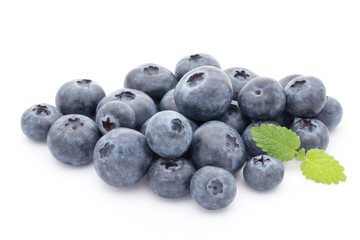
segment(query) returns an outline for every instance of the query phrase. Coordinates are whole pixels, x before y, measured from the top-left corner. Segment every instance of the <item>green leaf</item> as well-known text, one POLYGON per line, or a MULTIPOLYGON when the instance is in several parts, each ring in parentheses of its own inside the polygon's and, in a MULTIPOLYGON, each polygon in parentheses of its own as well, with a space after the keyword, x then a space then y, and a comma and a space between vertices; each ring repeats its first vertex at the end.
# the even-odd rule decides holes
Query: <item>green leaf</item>
POLYGON ((273 124, 262 124, 258 127, 255 126, 250 129, 251 134, 254 135, 252 139, 256 142, 256 146, 260 147, 263 151, 272 156, 282 161, 288 161, 293 159, 297 153, 297 149, 299 148, 300 144, 300 140, 298 136, 292 131, 284 127, 277 126, 273 124))
POLYGON ((299 161, 304 160, 305 156, 305 149, 303 148, 301 148, 298 152, 296 159, 297 160, 299 161))
POLYGON ((312 149, 307 152, 306 157, 307 161, 303 162, 300 167, 303 175, 308 179, 313 180, 318 183, 323 183, 330 184, 332 183, 337 184, 341 181, 345 181, 347 176, 343 173, 344 169, 339 163, 338 161, 334 159, 331 155, 327 154, 322 150, 316 149, 312 149))

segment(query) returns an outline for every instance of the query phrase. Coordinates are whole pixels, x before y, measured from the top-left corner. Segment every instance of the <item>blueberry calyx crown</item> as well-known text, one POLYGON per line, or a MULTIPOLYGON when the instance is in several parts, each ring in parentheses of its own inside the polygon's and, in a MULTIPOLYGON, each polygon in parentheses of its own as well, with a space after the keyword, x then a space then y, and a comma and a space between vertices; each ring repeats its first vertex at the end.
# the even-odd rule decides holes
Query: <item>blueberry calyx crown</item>
POLYGON ((270 159, 265 157, 263 156, 265 155, 261 155, 261 157, 255 158, 254 159, 253 163, 255 164, 259 162, 261 162, 262 166, 263 164, 264 166, 266 161, 270 161, 270 159))
POLYGON ((84 123, 81 122, 79 118, 74 118, 76 119, 69 118, 67 124, 66 122, 65 126, 69 126, 74 130, 76 130, 78 127, 83 126, 84 126, 84 123))
POLYGON ((32 111, 36 111, 36 114, 39 115, 43 113, 47 115, 51 114, 50 113, 49 108, 47 106, 43 105, 39 105, 41 104, 37 105, 36 104, 35 108, 32 109, 32 111))
POLYGON ((102 147, 99 151, 101 159, 106 158, 104 157, 109 157, 111 155, 112 151, 115 147, 115 145, 110 143, 111 142, 106 142, 104 146, 105 147, 102 147))
POLYGON ((244 70, 240 71, 236 71, 234 75, 234 79, 235 78, 239 79, 242 78, 246 80, 246 78, 250 76, 251 75, 247 74, 244 70))
POLYGON ((259 96, 260 94, 261 96, 261 92, 262 91, 259 90, 255 91, 255 94, 259 96))
POLYGON ((143 70, 146 75, 151 75, 160 73, 159 72, 159 68, 156 66, 150 66, 152 65, 145 67, 143 70))
POLYGON ((307 119, 302 119, 304 120, 300 120, 300 124, 301 128, 306 128, 306 127, 310 129, 308 130, 312 130, 314 126, 315 128, 318 127, 314 124, 313 124, 311 120, 307 119))
POLYGON ((300 81, 295 81, 290 87, 292 88, 298 85, 301 85, 305 83, 306 81, 307 80, 302 80, 300 81))
POLYGON ((79 86, 88 86, 92 81, 93 80, 85 79, 81 79, 83 80, 78 80, 77 83, 79 86))
POLYGON ((174 118, 171 122, 171 127, 172 131, 175 131, 179 133, 184 129, 184 126, 181 120, 177 118, 175 120, 174 118))
POLYGON ((237 141, 236 137, 233 136, 229 134, 226 134, 226 138, 225 145, 226 148, 232 151, 235 151, 238 147, 239 149, 239 145, 237 141))
POLYGON ((197 61, 201 59, 203 57, 199 54, 193 54, 195 55, 191 55, 189 58, 189 61, 197 61))
POLYGON ((223 185, 221 181, 217 179, 215 180, 210 181, 210 182, 207 187, 208 187, 208 188, 211 192, 213 195, 217 195, 218 194, 223 193, 223 185))
POLYGON ((112 130, 115 124, 112 122, 111 122, 109 117, 105 120, 107 121, 102 121, 103 128, 107 131, 108 131, 112 130))
POLYGON ((136 97, 136 95, 129 91, 124 91, 119 94, 115 95, 115 97, 120 99, 121 100, 134 100, 136 97))
POLYGON ((228 121, 229 117, 227 116, 230 116, 235 113, 236 114, 240 113, 239 112, 237 106, 233 104, 231 104, 225 113, 222 118, 223 118, 224 121, 228 121))
POLYGON ((180 165, 178 164, 176 159, 169 159, 161 161, 160 165, 165 167, 166 170, 174 171, 179 169, 182 166, 178 166, 180 165))
POLYGON ((203 79, 204 81, 204 73, 202 72, 198 73, 196 73, 189 77, 189 78, 186 83, 190 86, 195 86, 199 84, 203 79))

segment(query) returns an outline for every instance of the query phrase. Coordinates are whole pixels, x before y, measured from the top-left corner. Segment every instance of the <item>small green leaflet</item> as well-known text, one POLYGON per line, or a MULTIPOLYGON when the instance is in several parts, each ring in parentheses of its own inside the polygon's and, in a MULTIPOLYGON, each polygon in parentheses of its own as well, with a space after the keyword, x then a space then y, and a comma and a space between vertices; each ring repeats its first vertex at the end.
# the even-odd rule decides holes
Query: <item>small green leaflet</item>
POLYGON ((277 126, 273 124, 262 124, 258 127, 253 127, 249 130, 253 136, 253 140, 256 141, 256 145, 269 155, 273 156, 281 161, 288 161, 293 159, 297 153, 297 149, 299 148, 300 144, 300 140, 298 136, 292 131, 284 127, 277 126))
POLYGON ((300 161, 304 160, 305 156, 305 149, 303 148, 301 148, 298 152, 296 159, 296 160, 300 161))
POLYGON ((322 150, 316 149, 312 149, 307 152, 306 157, 307 160, 302 163, 300 167, 303 175, 308 179, 314 180, 315 182, 329 184, 333 183, 337 184, 341 181, 345 181, 347 176, 343 173, 344 169, 335 158, 327 154, 322 150))

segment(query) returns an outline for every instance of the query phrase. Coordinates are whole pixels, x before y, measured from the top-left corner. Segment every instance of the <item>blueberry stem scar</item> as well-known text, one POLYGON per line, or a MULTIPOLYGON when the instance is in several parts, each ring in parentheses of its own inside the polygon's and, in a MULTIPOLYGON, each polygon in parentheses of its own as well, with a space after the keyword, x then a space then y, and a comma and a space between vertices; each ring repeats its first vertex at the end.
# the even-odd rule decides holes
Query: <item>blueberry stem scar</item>
POLYGON ((149 75, 158 74, 159 72, 159 68, 155 66, 151 66, 151 65, 147 67, 146 67, 143 69, 145 74, 149 75))
POLYGON ((171 169, 178 166, 178 163, 177 165, 176 160, 170 159, 169 160, 163 161, 161 161, 161 165, 164 166, 165 166, 166 169, 171 169))
POLYGON ((264 158, 264 154, 263 156, 262 154, 260 158, 255 158, 254 160, 254 164, 258 163, 256 162, 260 162, 263 164, 261 165, 265 165, 265 161, 270 161, 270 159, 268 158, 264 158))
POLYGON ((202 56, 198 54, 193 54, 195 55, 191 55, 189 58, 189 61, 197 61, 201 59, 202 57, 202 56))
POLYGON ((190 86, 194 86, 196 85, 203 80, 204 80, 204 73, 202 72, 198 73, 196 73, 189 77, 189 78, 186 83, 190 86))
POLYGON ((93 81, 88 79, 87 79, 84 79, 77 81, 77 84, 80 86, 87 86, 93 81))
POLYGON ((313 127, 317 127, 317 126, 313 124, 311 120, 305 119, 304 119, 300 121, 300 124, 302 128, 308 127, 311 131, 313 127))
POLYGON ((250 76, 250 75, 245 72, 246 71, 243 71, 239 72, 241 71, 236 71, 234 75, 235 78, 242 78, 246 80, 246 78, 250 76))
POLYGON ((38 115, 42 113, 46 113, 44 114, 49 115, 50 113, 50 112, 47 106, 43 105, 38 104, 40 105, 38 105, 32 110, 37 112, 35 113, 38 115))
POLYGON ((129 91, 124 91, 119 94, 115 95, 115 97, 120 99, 121 100, 134 100, 136 97, 136 95, 129 91))
POLYGON ((115 124, 112 122, 111 122, 109 117, 105 120, 107 121, 102 121, 103 126, 106 131, 108 131, 112 130, 115 124))
POLYGON ((302 80, 300 81, 295 81, 295 83, 293 83, 290 87, 292 88, 296 86, 297 85, 303 84, 307 81, 306 80, 302 80))

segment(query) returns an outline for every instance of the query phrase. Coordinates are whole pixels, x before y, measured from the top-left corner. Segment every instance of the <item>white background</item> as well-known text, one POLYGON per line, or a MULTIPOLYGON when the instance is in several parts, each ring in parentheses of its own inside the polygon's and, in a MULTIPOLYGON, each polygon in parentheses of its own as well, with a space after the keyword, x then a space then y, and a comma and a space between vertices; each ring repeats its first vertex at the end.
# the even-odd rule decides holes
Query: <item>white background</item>
POLYGON ((358 152, 359 127, 357 114, 359 110, 360 13, 355 1, 186 1, 63 1, 9 1, 0 1, 0 35, 1 126, 2 132, 0 178, 0 239, 248 239, 359 239, 359 161, 358 152), (285 163, 286 172, 283 182, 277 189, 267 192, 257 192, 246 186, 240 173, 236 176, 237 195, 231 206, 219 211, 208 211, 201 208, 189 197, 176 200, 161 199, 149 190, 145 178, 132 188, 118 189, 108 186, 99 179, 92 166, 74 167, 62 164, 53 158, 46 145, 29 140, 21 133, 20 120, 22 112, 33 104, 45 102, 53 104, 57 89, 65 82, 77 78, 88 78, 100 82, 107 94, 122 87, 125 75, 134 67, 149 62, 160 64, 173 71, 178 60, 185 56, 200 52, 212 54, 224 68, 239 66, 248 68, 259 75, 278 79, 293 73, 316 76, 324 81, 329 95, 338 99, 344 107, 344 118, 338 128, 331 132, 331 139, 327 152, 340 161, 348 178, 346 182, 338 185, 321 185, 305 179, 300 172, 298 162, 285 163))

